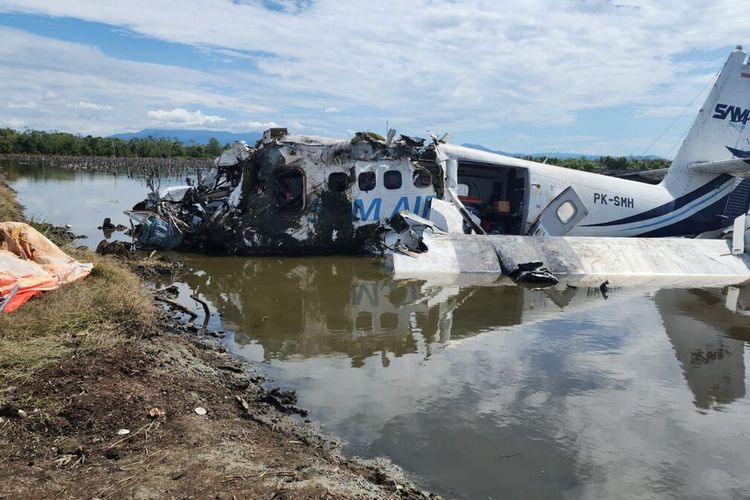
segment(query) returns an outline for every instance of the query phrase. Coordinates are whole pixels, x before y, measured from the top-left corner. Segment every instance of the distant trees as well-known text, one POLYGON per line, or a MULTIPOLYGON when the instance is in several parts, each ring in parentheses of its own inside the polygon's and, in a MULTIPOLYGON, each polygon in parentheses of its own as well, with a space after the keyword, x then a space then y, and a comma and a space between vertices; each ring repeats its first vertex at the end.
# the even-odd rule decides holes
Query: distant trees
MULTIPOLYGON (((9 128, 0 128, 0 154, 34 154, 57 155, 103 156, 132 157, 213 158, 220 155, 223 150, 228 148, 229 144, 222 145, 216 138, 211 138, 206 146, 192 142, 185 144, 176 139, 148 137, 144 138, 134 138, 127 141, 108 137, 82 136, 59 132, 47 132, 32 130, 18 132, 9 128)), ((637 158, 603 156, 597 159, 582 158, 546 158, 547 163, 573 169, 595 172, 629 171, 659 169, 669 167, 669 159, 643 159, 637 158)), ((525 159, 541 162, 546 160, 542 157, 526 157, 525 159)))
POLYGON ((670 167, 670 160, 658 158, 648 158, 618 157, 604 156, 594 159, 582 157, 578 158, 551 158, 527 156, 523 159, 540 162, 546 161, 546 163, 573 169, 599 173, 605 173, 620 171, 634 171, 651 170, 670 167))
POLYGON ((222 150, 221 145, 217 139, 212 137, 209 141, 207 146, 206 151, 210 156, 217 156, 221 154, 222 150))
POLYGON ((83 136, 60 132, 49 132, 30 130, 19 132, 10 128, 0 128, 0 154, 32 154, 55 155, 89 156, 145 157, 212 158, 218 156, 229 144, 222 146, 216 138, 211 138, 208 145, 199 144, 192 142, 185 144, 176 139, 147 137, 148 138, 134 138, 127 141, 108 137, 83 136))

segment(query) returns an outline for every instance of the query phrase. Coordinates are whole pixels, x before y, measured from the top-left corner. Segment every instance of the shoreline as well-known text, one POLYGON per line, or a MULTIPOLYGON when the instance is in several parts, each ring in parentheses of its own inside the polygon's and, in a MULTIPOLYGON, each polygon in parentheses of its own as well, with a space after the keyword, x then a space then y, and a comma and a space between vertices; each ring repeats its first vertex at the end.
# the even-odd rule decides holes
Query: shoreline
POLYGON ((0 161, 16 161, 22 166, 48 166, 76 171, 108 173, 130 176, 147 176, 156 170, 160 175, 173 176, 189 174, 195 176, 199 172, 204 173, 213 167, 214 159, 201 158, 115 157, 80 156, 69 156, 38 154, 0 154, 0 161))
MULTIPOLYGON (((308 412, 297 407, 295 392, 265 388, 265 379, 253 364, 230 354, 215 337, 219 333, 199 329, 155 301, 155 290, 134 274, 146 259, 120 259, 65 247, 75 258, 95 261, 97 272, 84 280, 36 298, 14 313, 0 317, 0 351, 26 345, 33 362, 25 367, 11 353, 0 354, 0 462, 5 480, 0 498, 50 496, 73 498, 192 496, 288 498, 435 498, 412 484, 402 471, 385 459, 366 460, 342 455, 340 444, 304 417, 308 412), (45 316, 64 315, 62 327, 45 316), (127 295, 102 298, 96 294, 121 294, 132 283, 127 295), (113 305, 129 299, 133 304, 113 305), (37 356, 44 346, 46 358, 37 356), (99 308, 100 316, 88 313, 99 308), (87 312, 86 322, 79 316, 87 312)), ((0 202, 20 208, 15 198, 7 199, 12 190, 0 180, 0 202)))

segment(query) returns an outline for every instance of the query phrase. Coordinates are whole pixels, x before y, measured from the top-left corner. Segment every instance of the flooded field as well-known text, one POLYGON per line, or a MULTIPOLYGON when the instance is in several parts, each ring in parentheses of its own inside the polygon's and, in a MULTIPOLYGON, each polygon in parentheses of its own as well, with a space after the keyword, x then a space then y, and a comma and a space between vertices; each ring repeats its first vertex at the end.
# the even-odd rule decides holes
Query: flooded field
MULTIPOLYGON (((212 307, 211 327, 227 330, 226 344, 234 353, 261 363, 275 383, 298 390, 301 405, 332 434, 346 441, 346 452, 367 457, 388 456, 424 487, 450 497, 481 498, 635 497, 746 498, 750 491, 750 405, 745 357, 750 339, 750 320, 743 306, 750 305, 750 289, 706 288, 688 289, 653 283, 613 289, 606 300, 596 287, 531 290, 498 278, 395 281, 382 272, 379 261, 367 258, 232 258, 182 255, 183 268, 177 277, 184 302, 202 318, 202 308, 187 297, 196 290, 212 307)), ((72 224, 74 232, 88 237, 80 242, 94 248, 103 237, 97 228, 104 217, 128 225, 122 211, 145 196, 144 182, 119 176, 5 165, 5 170, 29 215, 57 224, 72 224)))

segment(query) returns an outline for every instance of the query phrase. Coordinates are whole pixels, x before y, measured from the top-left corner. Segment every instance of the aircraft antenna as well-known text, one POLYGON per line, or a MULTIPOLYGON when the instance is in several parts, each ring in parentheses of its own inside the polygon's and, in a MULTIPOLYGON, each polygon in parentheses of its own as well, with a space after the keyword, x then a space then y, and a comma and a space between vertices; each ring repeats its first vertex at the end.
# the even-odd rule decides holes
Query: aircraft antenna
POLYGON ((662 139, 662 138, 675 124, 695 102, 716 80, 720 72, 717 72, 714 76, 695 96, 682 110, 679 114, 643 152, 640 156, 645 156, 648 151, 662 139))
POLYGON ((670 149, 665 157, 669 158, 673 155, 672 154, 677 147, 677 146, 681 144, 686 139, 684 139, 688 132, 692 124, 688 124, 688 125, 679 136, 678 139, 670 149))

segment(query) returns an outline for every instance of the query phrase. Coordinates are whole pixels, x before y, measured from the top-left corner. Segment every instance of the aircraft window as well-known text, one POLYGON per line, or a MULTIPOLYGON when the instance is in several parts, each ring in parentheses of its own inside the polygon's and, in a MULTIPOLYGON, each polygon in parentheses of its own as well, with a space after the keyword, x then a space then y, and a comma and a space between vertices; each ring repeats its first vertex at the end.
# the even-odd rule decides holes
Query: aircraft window
POLYGON ((286 211, 302 210, 304 206, 304 201, 305 181, 304 174, 298 170, 294 169, 280 173, 276 176, 277 188, 277 194, 279 205, 279 210, 286 211))
POLYGON ((423 188, 428 187, 432 185, 432 174, 427 169, 423 168, 419 168, 414 171, 413 178, 413 185, 418 188, 423 188))
POLYGON ((387 189, 392 190, 401 188, 402 184, 402 176, 400 171, 392 170, 385 172, 384 177, 384 185, 387 189))
POLYGON ((358 186, 360 190, 365 192, 373 190, 376 186, 376 176, 375 172, 361 172, 358 177, 358 186))
POLYGON ((468 185, 468 184, 463 183, 459 183, 457 186, 457 195, 460 196, 469 196, 470 189, 468 185))
POLYGON ((367 332, 373 330, 373 318, 371 313, 367 312, 360 312, 357 316, 355 320, 355 328, 358 330, 367 332))
POLYGON ((328 187, 331 191, 338 192, 343 192, 347 189, 348 185, 348 174, 341 172, 334 172, 329 175, 328 180, 328 187))
POLYGON ((396 330, 399 325, 399 318, 398 314, 394 313, 387 312, 380 315, 380 326, 382 330, 396 330))
POLYGON ((559 220, 564 224, 568 222, 575 216, 577 211, 575 206, 571 201, 566 201, 558 208, 556 213, 559 220))

